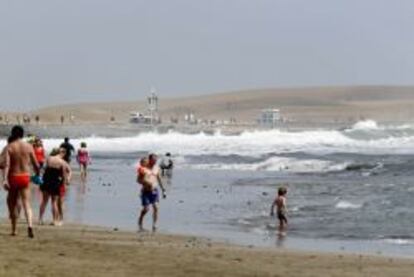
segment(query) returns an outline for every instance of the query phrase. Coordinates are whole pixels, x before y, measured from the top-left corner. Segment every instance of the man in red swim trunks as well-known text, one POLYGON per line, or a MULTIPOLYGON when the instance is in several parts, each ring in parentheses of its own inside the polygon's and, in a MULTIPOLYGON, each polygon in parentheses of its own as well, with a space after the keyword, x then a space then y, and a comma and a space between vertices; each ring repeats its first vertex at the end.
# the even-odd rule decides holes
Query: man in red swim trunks
POLYGON ((16 225, 18 216, 16 211, 18 198, 20 195, 28 227, 28 237, 34 238, 32 224, 32 211, 30 201, 30 191, 29 187, 30 181, 30 164, 32 165, 34 170, 37 175, 39 174, 39 167, 34 154, 33 147, 22 139, 24 135, 24 129, 20 126, 14 126, 11 131, 11 135, 8 139, 8 143, 3 151, 4 158, 3 165, 3 186, 8 192, 7 201, 12 227, 11 235, 14 236, 17 234, 16 229, 16 225))

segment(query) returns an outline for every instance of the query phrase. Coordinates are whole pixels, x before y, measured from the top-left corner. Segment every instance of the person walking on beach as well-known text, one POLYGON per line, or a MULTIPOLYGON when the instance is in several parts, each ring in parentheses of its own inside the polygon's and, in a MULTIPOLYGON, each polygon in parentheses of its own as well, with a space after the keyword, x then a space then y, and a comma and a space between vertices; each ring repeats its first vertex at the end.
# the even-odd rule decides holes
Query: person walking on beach
POLYGON ((279 232, 282 233, 285 231, 288 224, 287 215, 287 201, 286 197, 287 193, 287 189, 284 187, 280 187, 278 190, 278 194, 273 202, 271 207, 271 211, 270 215, 274 217, 274 210, 276 206, 277 208, 277 217, 279 221, 279 232))
POLYGON ((71 172, 70 167, 64 159, 66 154, 66 150, 62 148, 52 151, 51 155, 47 158, 46 163, 45 172, 43 176, 43 183, 41 186, 42 196, 42 202, 40 206, 39 213, 39 224, 43 225, 43 217, 48 201, 51 196, 52 202, 52 214, 53 220, 52 225, 61 226, 63 221, 63 208, 59 206, 59 198, 62 192, 62 186, 65 186, 69 181, 70 176, 71 172))
POLYGON ((30 165, 32 165, 36 175, 39 175, 39 167, 34 154, 33 147, 28 143, 23 141, 24 134, 24 130, 21 126, 17 125, 12 128, 10 137, 8 139, 8 143, 5 147, 3 154, 4 155, 2 168, 3 184, 4 189, 8 191, 7 202, 12 228, 11 235, 14 236, 18 234, 16 229, 18 214, 17 210, 19 196, 20 196, 28 226, 28 237, 33 238, 34 236, 32 222, 32 212, 30 200, 30 165))
POLYGON ((75 149, 71 143, 69 142, 69 138, 65 136, 64 141, 60 146, 60 148, 62 148, 66 150, 66 153, 63 159, 69 164, 70 164, 72 155, 75 150, 75 149))
POLYGON ((89 153, 87 149, 87 145, 85 142, 81 142, 80 146, 81 146, 77 153, 77 161, 80 167, 80 177, 82 182, 85 183, 87 178, 87 168, 91 161, 89 153))
POLYGON ((157 158, 155 154, 150 154, 148 158, 143 158, 140 163, 138 170, 137 182, 142 185, 141 194, 142 209, 138 220, 139 230, 142 231, 144 230, 143 225, 143 220, 149 209, 150 204, 153 209, 153 221, 152 230, 156 232, 157 226, 158 214, 159 206, 158 208, 159 198, 158 183, 161 188, 163 196, 163 198, 166 198, 166 194, 165 189, 162 183, 160 175, 159 170, 156 164, 157 158))

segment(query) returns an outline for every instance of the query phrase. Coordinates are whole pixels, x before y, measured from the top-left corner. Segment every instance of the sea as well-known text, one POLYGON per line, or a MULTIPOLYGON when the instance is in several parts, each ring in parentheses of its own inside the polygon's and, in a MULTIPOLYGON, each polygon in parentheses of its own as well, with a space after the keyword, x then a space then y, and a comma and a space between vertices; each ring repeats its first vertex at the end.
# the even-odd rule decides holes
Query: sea
MULTIPOLYGON (((203 237, 253 247, 264 247, 301 250, 339 252, 408 257, 414 255, 414 124, 392 125, 382 125, 370 120, 364 120, 347 129, 317 129, 297 131, 277 130, 246 131, 236 135, 225 135, 218 131, 212 134, 201 133, 185 134, 173 131, 165 133, 148 132, 124 137, 103 137, 93 136, 73 139, 72 143, 77 147, 81 141, 87 142, 92 158, 87 184, 72 182, 68 190, 65 204, 67 222, 95 225, 137 231, 137 217, 140 207, 139 186, 136 182, 136 169, 138 160, 149 153, 155 153, 162 157, 165 153, 171 152, 174 162, 173 176, 163 178, 167 191, 167 198, 160 200, 159 232, 203 237), (280 185, 288 188, 287 200, 289 225, 286 235, 278 234, 276 218, 270 217, 270 208, 280 185)), ((32 203, 36 214, 41 197, 38 187, 33 185, 32 203)), ((49 138, 44 140, 45 148, 49 151, 60 144, 62 138, 49 138)), ((0 200, 0 216, 7 218, 6 195, 3 191, 0 200)), ((149 215, 145 225, 150 229, 151 224, 149 215)), ((77 172, 77 164, 72 161, 72 166, 77 172)), ((4 139, 0 141, 1 148, 6 144, 4 139)))

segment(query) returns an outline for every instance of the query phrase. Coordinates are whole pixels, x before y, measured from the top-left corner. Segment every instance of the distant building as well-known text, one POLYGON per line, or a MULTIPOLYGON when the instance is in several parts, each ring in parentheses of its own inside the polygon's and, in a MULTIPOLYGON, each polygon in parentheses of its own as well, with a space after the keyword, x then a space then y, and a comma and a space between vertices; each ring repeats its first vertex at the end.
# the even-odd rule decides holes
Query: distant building
POLYGON ((130 120, 129 120, 131 123, 146 124, 152 125, 161 123, 161 119, 158 114, 158 107, 159 101, 158 97, 155 92, 155 89, 152 88, 150 94, 147 99, 147 111, 143 113, 136 111, 130 113, 130 120))
POLYGON ((281 110, 272 108, 270 109, 263 109, 258 120, 258 122, 261 126, 273 128, 277 126, 282 122, 282 118, 280 112, 280 111, 281 110))

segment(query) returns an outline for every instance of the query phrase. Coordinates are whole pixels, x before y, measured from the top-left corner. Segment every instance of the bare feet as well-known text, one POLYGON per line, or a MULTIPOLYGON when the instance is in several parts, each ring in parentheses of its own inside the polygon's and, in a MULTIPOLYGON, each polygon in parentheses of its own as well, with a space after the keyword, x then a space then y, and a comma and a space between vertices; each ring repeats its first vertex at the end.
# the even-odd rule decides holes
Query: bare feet
POLYGON ((32 227, 28 227, 28 237, 30 238, 34 238, 33 228, 32 227))
POLYGON ((138 231, 138 233, 147 232, 147 231, 143 226, 139 226, 138 231))

